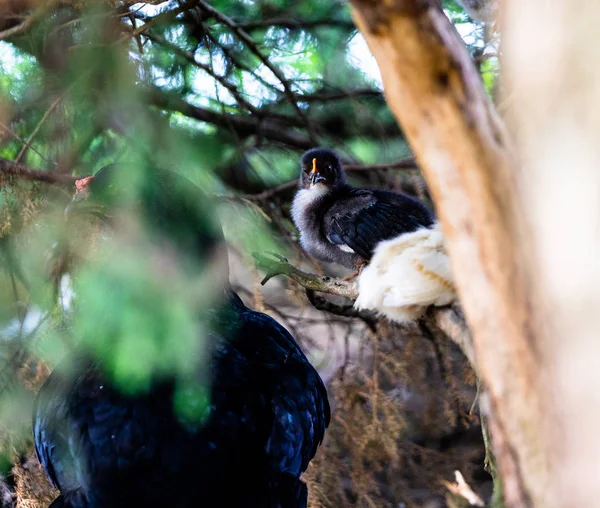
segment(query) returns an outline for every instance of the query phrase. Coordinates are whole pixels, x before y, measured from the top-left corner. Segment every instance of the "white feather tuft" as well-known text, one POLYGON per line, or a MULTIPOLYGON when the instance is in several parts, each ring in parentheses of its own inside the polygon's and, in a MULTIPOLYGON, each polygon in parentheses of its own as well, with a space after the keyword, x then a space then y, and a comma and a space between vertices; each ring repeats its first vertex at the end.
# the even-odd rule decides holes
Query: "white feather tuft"
POLYGON ((393 321, 400 322, 418 319, 430 305, 440 306, 447 305, 456 300, 449 260, 444 247, 444 237, 437 222, 431 229, 425 228, 379 243, 369 264, 360 274, 357 281, 359 295, 355 303, 355 308, 373 310, 393 321))

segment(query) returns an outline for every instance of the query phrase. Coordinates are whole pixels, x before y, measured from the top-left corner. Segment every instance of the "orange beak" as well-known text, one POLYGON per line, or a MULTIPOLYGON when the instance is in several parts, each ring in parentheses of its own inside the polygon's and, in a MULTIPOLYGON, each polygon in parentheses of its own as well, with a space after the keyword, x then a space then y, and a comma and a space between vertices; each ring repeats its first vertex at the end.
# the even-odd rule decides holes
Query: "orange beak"
POLYGON ((327 180, 322 176, 321 176, 317 169, 317 167, 316 163, 317 159, 313 157, 312 162, 312 169, 310 173, 309 174, 310 181, 312 185, 314 185, 318 183, 327 180))

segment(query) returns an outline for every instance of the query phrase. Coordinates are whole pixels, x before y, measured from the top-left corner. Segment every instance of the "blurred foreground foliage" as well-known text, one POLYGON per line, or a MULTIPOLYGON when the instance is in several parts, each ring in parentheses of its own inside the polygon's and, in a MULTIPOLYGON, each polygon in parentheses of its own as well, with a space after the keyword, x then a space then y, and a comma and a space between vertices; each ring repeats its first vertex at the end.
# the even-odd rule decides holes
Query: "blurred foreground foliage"
MULTIPOLYGON (((250 260, 252 251, 275 250, 313 271, 322 270, 301 252, 288 212, 301 151, 316 145, 334 146, 351 166, 350 178, 358 184, 404 190, 428 201, 427 189, 416 166, 400 169, 364 166, 402 160, 411 153, 384 100, 376 65, 352 21, 348 3, 341 0, 284 2, 279 0, 139 3, 76 0, 52 2, 30 0, 0 6, 0 263, 0 474, 5 475, 15 466, 13 482, 23 481, 23 455, 30 453, 30 419, 32 398, 46 376, 75 343, 87 343, 126 392, 146 389, 156 373, 180 376, 182 389, 174 402, 184 418, 196 418, 208 404, 206 384, 189 383, 189 374, 202 367, 205 335, 197 295, 211 266, 198 266, 194 277, 165 261, 146 237, 113 237, 99 224, 85 231, 66 225, 63 214, 74 193, 74 175, 86 176, 113 162, 129 162, 142 169, 139 179, 152 179, 151 167, 159 166, 185 175, 219 203, 210 213, 221 218, 230 247, 232 280, 249 304, 280 319, 298 338, 327 377, 337 412, 326 444, 307 475, 314 506, 378 505, 418 502, 415 492, 429 489, 422 499, 443 498, 441 483, 456 467, 472 473, 472 457, 483 450, 478 442, 462 454, 445 456, 442 449, 432 453, 427 443, 460 436, 478 422, 467 413, 473 385, 456 350, 440 356, 419 332, 377 324, 375 334, 359 319, 313 311, 298 287, 288 282, 273 294, 262 294, 250 260), (407 401, 421 399, 416 411, 407 401), (417 481, 424 467, 431 470, 417 481)), ((452 1, 444 6, 467 44, 492 96, 497 76, 496 43, 452 1)), ((19 495, 34 498, 39 497, 24 488, 19 495)))

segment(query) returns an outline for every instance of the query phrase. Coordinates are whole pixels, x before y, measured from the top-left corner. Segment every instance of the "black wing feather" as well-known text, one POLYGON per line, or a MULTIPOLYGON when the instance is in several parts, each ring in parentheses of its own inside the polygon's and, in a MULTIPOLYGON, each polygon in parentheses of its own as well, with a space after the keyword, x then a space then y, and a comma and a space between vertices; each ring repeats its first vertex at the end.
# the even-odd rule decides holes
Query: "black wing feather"
MULTIPOLYGON (((216 345, 212 363, 212 410, 206 425, 196 430, 184 427, 173 417, 172 400, 173 386, 169 383, 156 385, 147 395, 125 396, 114 389, 92 363, 79 363, 70 376, 55 370, 40 392, 34 418, 35 445, 39 458, 54 483, 64 494, 79 489, 87 495, 90 506, 130 506, 135 501, 143 501, 144 506, 170 506, 169 501, 176 490, 179 506, 194 506, 200 492, 208 504, 227 495, 239 502, 235 496, 256 500, 246 506, 305 506, 305 494, 301 482, 287 494, 288 487, 278 484, 288 475, 297 478, 304 471, 322 439, 330 418, 326 391, 322 381, 287 330, 267 315, 252 311, 233 302, 238 315, 223 324, 224 341, 213 335, 208 341, 216 345), (278 497, 287 495, 298 496, 298 504, 280 504, 278 497), (224 494, 227 483, 233 481, 238 487, 224 494)), ((69 506, 65 496, 57 506, 69 506)))
POLYGON ((327 237, 330 241, 339 245, 346 245, 361 257, 368 260, 372 257, 373 251, 379 242, 432 225, 433 217, 431 213, 422 203, 406 195, 378 190, 356 190, 349 198, 335 204, 327 214, 324 224, 327 237))

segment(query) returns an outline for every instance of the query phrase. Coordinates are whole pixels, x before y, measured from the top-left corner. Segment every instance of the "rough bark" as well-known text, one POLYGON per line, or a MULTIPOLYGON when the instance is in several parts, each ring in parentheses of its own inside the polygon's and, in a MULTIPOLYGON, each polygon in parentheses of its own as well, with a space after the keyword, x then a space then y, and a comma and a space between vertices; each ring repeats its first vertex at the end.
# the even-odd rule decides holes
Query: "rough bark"
POLYGON ((528 271, 529 262, 522 249, 527 230, 517 182, 518 165, 504 126, 496 114, 458 34, 435 0, 352 0, 354 17, 379 65, 385 88, 386 98, 408 139, 427 180, 446 238, 458 291, 473 337, 476 366, 487 391, 483 408, 487 415, 507 506, 549 506, 546 452, 540 430, 546 416, 540 394, 543 364, 539 344, 541 327, 531 295, 528 271))

